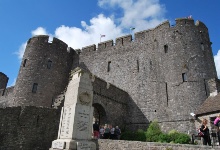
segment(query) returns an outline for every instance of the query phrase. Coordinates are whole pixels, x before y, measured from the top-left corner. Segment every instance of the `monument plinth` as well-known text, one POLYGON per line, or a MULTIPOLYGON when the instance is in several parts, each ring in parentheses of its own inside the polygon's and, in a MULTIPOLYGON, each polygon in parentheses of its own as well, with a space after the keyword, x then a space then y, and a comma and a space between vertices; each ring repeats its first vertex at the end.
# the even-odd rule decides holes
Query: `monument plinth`
POLYGON ((66 150, 95 150, 96 146, 94 142, 90 141, 92 137, 93 111, 92 103, 93 97, 93 87, 91 81, 91 76, 89 73, 85 72, 79 68, 74 69, 71 74, 71 79, 68 85, 65 95, 64 107, 62 108, 61 113, 59 129, 58 135, 58 139, 53 141, 51 150, 55 150, 59 149, 66 150))

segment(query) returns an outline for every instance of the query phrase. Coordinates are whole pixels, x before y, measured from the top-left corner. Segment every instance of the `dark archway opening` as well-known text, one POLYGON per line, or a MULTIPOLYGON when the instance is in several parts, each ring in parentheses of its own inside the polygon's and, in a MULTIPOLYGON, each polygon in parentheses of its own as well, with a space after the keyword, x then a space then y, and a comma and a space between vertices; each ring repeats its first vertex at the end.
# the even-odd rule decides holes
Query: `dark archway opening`
POLYGON ((93 116, 95 120, 93 121, 98 121, 99 123, 99 125, 103 125, 106 124, 107 120, 106 112, 102 105, 97 103, 94 103, 93 105, 94 109, 93 116))

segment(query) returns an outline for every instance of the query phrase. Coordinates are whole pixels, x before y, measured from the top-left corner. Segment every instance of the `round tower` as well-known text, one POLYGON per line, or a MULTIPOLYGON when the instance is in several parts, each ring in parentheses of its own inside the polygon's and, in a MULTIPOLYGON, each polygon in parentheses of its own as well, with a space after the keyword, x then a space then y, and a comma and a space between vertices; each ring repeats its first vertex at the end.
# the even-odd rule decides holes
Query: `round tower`
POLYGON ((14 91, 15 91, 13 102, 13 106, 40 106, 51 107, 53 102, 54 98, 64 90, 68 83, 69 78, 69 74, 72 64, 73 52, 72 50, 68 51, 67 48, 67 44, 54 37, 52 42, 48 42, 49 36, 41 35, 40 36, 36 36, 28 40, 24 55, 21 63, 19 72, 14 91))
POLYGON ((164 86, 160 89, 162 94, 158 101, 158 106, 164 109, 159 109, 158 116, 158 120, 163 121, 168 121, 173 122, 173 126, 170 125, 171 128, 175 126, 176 126, 177 130, 184 131, 185 132, 194 130, 194 128, 190 122, 190 113, 195 112, 198 106, 202 104, 209 95, 208 90, 207 84, 207 80, 213 78, 217 78, 217 75, 214 62, 208 31, 207 27, 203 23, 198 20, 195 24, 193 19, 179 18, 181 19, 176 19, 176 24, 172 26, 162 25, 154 30, 155 35, 154 38, 158 43, 155 47, 156 54, 156 58, 161 58, 156 61, 157 65, 158 63, 156 70, 156 76, 152 77, 157 81, 164 82, 164 86), (188 126, 188 128, 182 128, 184 127, 188 126))
POLYGON ((5 89, 7 85, 8 81, 9 78, 4 74, 5 73, 0 72, 0 89, 5 89))

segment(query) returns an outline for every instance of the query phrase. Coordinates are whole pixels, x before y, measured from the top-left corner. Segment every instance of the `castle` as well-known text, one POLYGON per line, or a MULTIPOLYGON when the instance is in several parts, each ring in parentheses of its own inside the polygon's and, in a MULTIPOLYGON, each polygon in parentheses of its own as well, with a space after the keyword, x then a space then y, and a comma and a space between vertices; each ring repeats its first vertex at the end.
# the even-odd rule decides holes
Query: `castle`
MULTIPOLYGON (((8 78, 4 73, 0 73, 0 106, 7 109, 22 109, 35 110, 39 108, 49 111, 56 111, 50 108, 60 108, 65 98, 63 94, 68 83, 71 70, 79 67, 93 74, 94 81, 93 86, 94 90, 93 105, 95 109, 94 115, 102 124, 107 123, 124 126, 130 129, 145 129, 151 121, 157 120, 165 131, 172 129, 187 133, 191 133, 195 130, 195 126, 189 113, 195 112, 198 106, 201 105, 212 92, 209 87, 209 80, 217 77, 208 30, 204 23, 197 20, 195 24, 193 19, 178 18, 175 25, 170 25, 169 21, 164 22, 152 29, 135 33, 133 40, 131 35, 116 38, 115 42, 111 40, 99 43, 97 48, 95 44, 83 48, 75 50, 71 48, 65 43, 54 37, 52 42, 48 42, 49 37, 41 35, 33 37, 28 40, 26 48, 21 64, 17 80, 15 86, 6 88, 7 84, 8 78)), ((37 113, 31 113, 38 122, 41 116, 37 113)))

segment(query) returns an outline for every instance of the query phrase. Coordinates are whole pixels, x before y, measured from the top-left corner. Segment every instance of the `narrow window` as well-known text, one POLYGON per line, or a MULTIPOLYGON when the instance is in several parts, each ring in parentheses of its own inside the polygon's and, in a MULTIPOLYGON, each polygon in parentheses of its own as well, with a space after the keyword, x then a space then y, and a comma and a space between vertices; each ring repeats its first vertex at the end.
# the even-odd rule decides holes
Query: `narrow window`
POLYGON ((187 74, 186 73, 182 73, 182 76, 183 82, 187 82, 187 74))
POLYGON ((123 44, 123 38, 121 39, 122 41, 122 46, 123 44))
POLYGON ((5 92, 5 88, 2 92, 2 96, 4 96, 5 92))
POLYGON ((23 66, 24 68, 26 65, 27 59, 24 59, 23 66))
POLYGON ((205 44, 201 43, 201 49, 204 50, 204 45, 205 44))
POLYGON ((52 98, 51 108, 55 107, 54 106, 54 98, 52 98))
POLYGON ((168 45, 164 45, 164 52, 167 53, 168 51, 168 45))
POLYGON ((167 81, 166 84, 166 92, 167 104, 167 108, 168 106, 168 90, 167 81))
POLYGON ((38 84, 36 83, 34 83, 32 89, 32 93, 36 93, 38 84))
POLYGON ((111 68, 111 60, 110 62, 109 60, 108 65, 107 71, 109 72, 111 68))
POLYGON ((37 117, 37 125, 39 121, 39 114, 37 117))
POLYGON ((204 80, 204 84, 206 96, 208 97, 207 88, 205 78, 204 80))
POLYGON ((47 69, 50 69, 52 65, 52 61, 50 60, 48 60, 47 67, 47 69))
POLYGON ((139 73, 139 61, 137 59, 137 70, 139 73))

